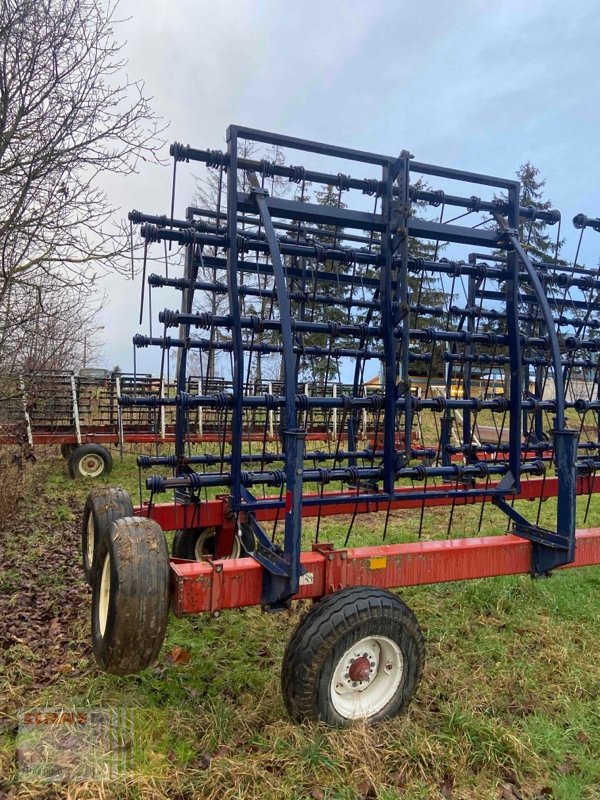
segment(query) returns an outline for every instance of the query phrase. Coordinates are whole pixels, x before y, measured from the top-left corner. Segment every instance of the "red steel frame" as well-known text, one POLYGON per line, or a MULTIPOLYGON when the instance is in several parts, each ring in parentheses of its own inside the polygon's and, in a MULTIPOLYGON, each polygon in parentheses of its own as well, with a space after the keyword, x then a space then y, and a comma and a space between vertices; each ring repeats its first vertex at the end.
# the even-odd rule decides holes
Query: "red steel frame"
MULTIPOLYGON (((360 585, 387 588, 526 573, 531 572, 532 544, 525 539, 512 535, 493 536, 339 549, 327 544, 317 544, 302 554, 301 562, 304 569, 300 590, 293 599, 316 599, 348 586, 360 585)), ((218 613, 222 610, 261 604, 263 569, 253 558, 215 560, 208 558, 200 562, 171 559, 171 590, 172 608, 177 616, 205 612, 218 613)), ((227 497, 220 497, 194 506, 170 503, 137 507, 135 514, 152 517, 165 530, 214 527, 219 531, 218 541, 221 551, 217 556, 230 552, 235 530, 235 521, 228 511, 227 497)), ((303 507, 303 516, 311 517, 393 510, 421 508, 423 501, 401 498, 393 502, 356 502, 354 493, 347 491, 348 503, 328 504, 328 498, 340 496, 340 492, 319 493, 321 505, 303 507)), ((584 529, 577 532, 576 561, 566 566, 577 567, 600 564, 600 529, 584 529)), ((557 497, 558 482, 556 477, 524 480, 518 499, 532 501, 557 497)), ((464 505, 481 502, 482 498, 457 498, 450 496, 427 499, 426 506, 464 505)), ((600 476, 584 476, 577 479, 577 494, 600 493, 600 476)), ((258 521, 272 521, 281 517, 281 510, 260 507, 254 514, 258 521)), ((479 484, 478 488, 492 488, 495 484, 479 484)), ((410 493, 413 487, 406 487, 405 492, 410 493)))

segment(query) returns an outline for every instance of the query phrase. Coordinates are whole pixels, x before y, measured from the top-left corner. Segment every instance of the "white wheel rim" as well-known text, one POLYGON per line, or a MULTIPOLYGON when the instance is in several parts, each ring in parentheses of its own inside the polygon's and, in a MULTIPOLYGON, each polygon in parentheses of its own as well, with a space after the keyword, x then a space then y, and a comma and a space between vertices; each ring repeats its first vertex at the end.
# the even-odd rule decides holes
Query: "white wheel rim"
MULTIPOLYGON (((212 528, 208 528, 201 533, 198 537, 194 549, 194 556, 195 560, 200 561, 204 557, 213 554, 207 545, 210 539, 216 536, 215 530, 212 528)), ((241 553, 241 547, 238 537, 236 536, 233 541, 231 554, 224 558, 239 558, 241 553)))
POLYGON ((385 636, 374 635, 362 639, 351 646, 337 663, 330 685, 330 697, 333 707, 340 716, 348 720, 367 719, 376 715, 391 702, 401 684, 404 670, 403 656, 397 643, 385 636))
POLYGON ((89 454, 82 457, 78 464, 79 473, 86 477, 98 477, 104 470, 104 461, 98 454, 89 454))
POLYGON ((100 581, 98 611, 98 618, 100 634, 104 636, 107 623, 111 584, 110 555, 107 553, 104 560, 100 581))
POLYGON ((95 531, 93 513, 90 512, 88 519, 87 528, 86 557, 87 557, 88 567, 91 569, 93 563, 94 549, 95 543, 94 539, 95 531))

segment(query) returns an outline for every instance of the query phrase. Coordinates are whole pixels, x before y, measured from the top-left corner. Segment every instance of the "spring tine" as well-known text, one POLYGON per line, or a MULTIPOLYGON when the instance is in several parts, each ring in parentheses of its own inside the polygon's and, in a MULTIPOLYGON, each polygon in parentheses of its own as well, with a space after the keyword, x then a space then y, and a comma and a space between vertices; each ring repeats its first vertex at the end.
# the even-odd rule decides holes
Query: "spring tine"
POLYGON ((146 277, 147 254, 148 248, 148 242, 149 241, 145 240, 144 247, 143 265, 142 276, 141 293, 140 304, 139 323, 141 326, 143 319, 144 296, 146 277))

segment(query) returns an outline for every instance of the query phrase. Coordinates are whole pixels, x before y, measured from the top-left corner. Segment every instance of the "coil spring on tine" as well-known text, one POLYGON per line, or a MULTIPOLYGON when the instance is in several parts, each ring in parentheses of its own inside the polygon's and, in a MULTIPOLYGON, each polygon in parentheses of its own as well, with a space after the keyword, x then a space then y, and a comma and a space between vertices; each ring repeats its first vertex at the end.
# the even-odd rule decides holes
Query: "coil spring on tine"
POLYGON ((186 392, 179 392, 176 397, 179 406, 184 412, 190 408, 192 398, 190 394, 186 392))
POLYGON ((587 349, 591 352, 598 352, 599 349, 600 351, 600 340, 596 338, 597 339, 590 339, 588 340, 586 345, 587 349))
POLYGON ((173 157, 175 162, 189 162, 189 156, 190 146, 178 142, 174 142, 170 148, 170 155, 173 157))
POLYGON ((178 322, 177 318, 178 312, 173 310, 165 309, 159 313, 159 322, 167 327, 172 327, 177 326, 178 322))
POLYGON ((208 330, 213 326, 214 318, 212 312, 205 311, 199 313, 195 322, 195 327, 203 329, 208 330))
POLYGON ((561 220, 561 212, 557 209, 552 209, 547 212, 551 215, 550 218, 546 219, 547 224, 551 225, 555 225, 557 223, 561 220))
POLYGON ((347 482, 353 484, 358 484, 360 480, 360 474, 358 468, 352 466, 348 466, 347 471, 348 475, 347 482))
POLYGON ((265 393, 264 395, 265 407, 267 411, 273 411, 275 407, 275 398, 273 394, 265 393))
POLYGON ((594 459, 587 458, 579 461, 578 460, 577 471, 584 475, 590 475, 594 473, 597 469, 597 465, 594 459))
POLYGON ((488 463, 484 462, 478 462, 475 464, 471 465, 471 469, 473 477, 478 478, 486 478, 490 475, 488 463))
POLYGON ((321 485, 325 485, 331 482, 332 478, 331 470, 324 468, 318 468, 318 481, 321 485))
POLYGON ((338 180, 338 187, 341 191, 345 191, 349 190, 350 186, 350 176, 339 172, 337 176, 338 180))
POLYGON ((495 209, 496 210, 501 213, 505 212, 507 208, 507 202, 499 198, 495 198, 492 200, 492 204, 495 209))
POLYGON ((379 182, 375 179, 365 179, 364 184, 362 191, 363 194, 371 196, 379 194, 379 182))
POLYGON ((469 204, 467 207, 469 211, 475 212, 479 212, 481 208, 481 198, 474 195, 469 198, 469 204))
POLYGON ((190 472, 186 477, 188 477, 190 484, 190 488, 193 490, 197 490, 202 487, 201 476, 199 473, 194 472, 190 472))
POLYGON ((538 476, 544 476, 546 473, 546 465, 544 461, 540 460, 536 460, 531 463, 532 470, 532 474, 538 476))
POLYGON ((430 204, 434 207, 438 207, 444 203, 445 203, 445 192, 442 190, 434 190, 433 193, 435 195, 435 199, 432 200, 430 204))
POLYGON ((212 168, 221 168, 224 164, 224 153, 220 150, 208 150, 207 153, 208 153, 206 162, 206 166, 212 168))
POLYGON ((437 413, 440 413, 446 410, 447 406, 447 399, 444 397, 436 397, 432 399, 433 403, 432 410, 437 413))
POLYGON ((298 409, 303 411, 308 410, 309 406, 309 398, 307 394, 304 393, 296 395, 296 405, 298 409))
POLYGON ((265 327, 264 326, 264 320, 256 315, 250 315, 251 329, 253 333, 260 333, 264 332, 265 327))
POLYGON ((276 469, 271 471, 271 477, 269 482, 272 486, 276 487, 280 487, 284 485, 286 481, 286 476, 284 471, 280 469, 276 469))
POLYGON ((244 235, 238 234, 236 238, 238 251, 242 254, 248 252, 248 239, 244 235))
POLYGON ((349 412, 352 408, 352 403, 353 397, 347 394, 342 394, 340 399, 342 400, 342 407, 344 411, 349 412))
POLYGON ((147 337, 141 334, 135 334, 132 340, 133 344, 136 348, 145 348, 150 345, 150 341, 149 337, 147 337))
POLYGON ((146 479, 146 484, 147 488, 153 493, 159 493, 164 491, 164 480, 161 476, 157 475, 152 475, 146 479))
POLYGON ((263 178, 267 179, 275 176, 274 167, 275 165, 267 159, 261 159, 260 166, 259 170, 263 178))
POLYGON ((509 408, 509 404, 507 399, 503 397, 495 397, 492 402, 492 410, 497 412, 501 412, 505 413, 509 408))
POLYGON ((488 332, 481 335, 485 337, 483 342, 488 346, 494 346, 498 344, 498 335, 493 332, 488 332))
POLYGON ((367 399, 369 408, 374 411, 381 410, 384 406, 385 398, 381 395, 376 394, 370 395, 367 399))
POLYGON ((292 171, 291 174, 288 178, 289 182, 297 183, 301 183, 305 178, 305 168, 302 166, 298 166, 290 165, 289 169, 292 171))
POLYGON ((227 408, 231 403, 232 397, 224 392, 221 392, 211 395, 215 409, 223 410, 227 408))
POLYGON ((160 242, 160 229, 155 225, 149 223, 145 223, 140 226, 140 236, 144 239, 150 244, 160 242))
POLYGON ((324 262, 326 259, 326 248, 319 244, 315 243, 314 247, 315 253, 315 258, 317 262, 324 262))
POLYGON ((452 464, 452 470, 456 479, 456 482, 464 482, 465 470, 465 466, 457 464, 452 464))
POLYGON ((197 236, 196 230, 192 228, 188 228, 181 231, 180 234, 181 239, 180 240, 182 245, 195 245, 197 236))
POLYGON ((325 452, 320 450, 315 450, 317 451, 313 451, 311 458, 316 461, 326 461, 329 456, 329 454, 325 452))
POLYGON ((423 465, 418 465, 414 467, 414 479, 418 481, 424 481, 427 477, 427 468, 423 465))

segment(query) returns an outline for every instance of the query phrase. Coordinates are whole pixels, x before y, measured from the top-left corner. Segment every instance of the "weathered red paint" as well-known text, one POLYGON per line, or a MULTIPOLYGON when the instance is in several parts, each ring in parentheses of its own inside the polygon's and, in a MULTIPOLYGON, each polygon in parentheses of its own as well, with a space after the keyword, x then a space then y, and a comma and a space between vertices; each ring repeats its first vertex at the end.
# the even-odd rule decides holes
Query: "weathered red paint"
MULTIPOLYGON (((512 534, 468 539, 436 541, 335 550, 331 546, 321 545, 309 552, 304 552, 301 559, 305 572, 300 590, 294 599, 319 598, 347 586, 362 585, 383 588, 388 588, 527 573, 531 566, 531 543, 512 534)), ((176 616, 256 605, 260 605, 262 592, 262 567, 251 558, 233 560, 193 562, 171 559, 172 607, 176 616)), ((577 532, 576 560, 569 567, 591 566, 600 563, 600 529, 584 529, 577 532)))
MULTIPOLYGON (((390 504, 386 500, 356 503, 356 492, 338 492, 306 493, 304 497, 318 497, 322 499, 320 506, 305 506, 302 511, 303 517, 327 516, 371 512, 387 512, 388 506, 393 510, 420 509, 423 504, 423 500, 403 499, 401 495, 413 492, 412 487, 402 487, 396 491, 401 496, 390 504), (348 498, 347 502, 336 504, 328 502, 332 497, 344 496, 348 498)), ((198 507, 171 504, 154 504, 150 510, 150 516, 158 522, 164 530, 177 530, 191 527, 222 526, 227 514, 227 505, 224 499, 203 501, 198 507)), ((522 481, 521 491, 517 499, 533 501, 557 496, 558 479, 554 477, 532 479, 522 481)), ((425 506, 441 506, 475 504, 482 502, 483 497, 456 497, 450 494, 446 497, 436 498, 426 498, 425 506)), ((585 476, 577 478, 577 493, 583 495, 600 492, 600 475, 596 476, 585 476)), ((256 520, 265 522, 281 518, 281 509, 259 508, 255 512, 256 520)), ((136 508, 135 513, 140 516, 148 516, 148 506, 136 508)), ((440 487, 430 486, 423 491, 437 491, 440 487)), ((478 483, 477 488, 486 489, 485 483, 478 483)), ((490 482, 486 488, 493 488, 498 484, 490 482)), ((492 498, 487 494, 484 501, 489 502, 492 498)), ((265 499, 280 499, 279 496, 265 499)))

